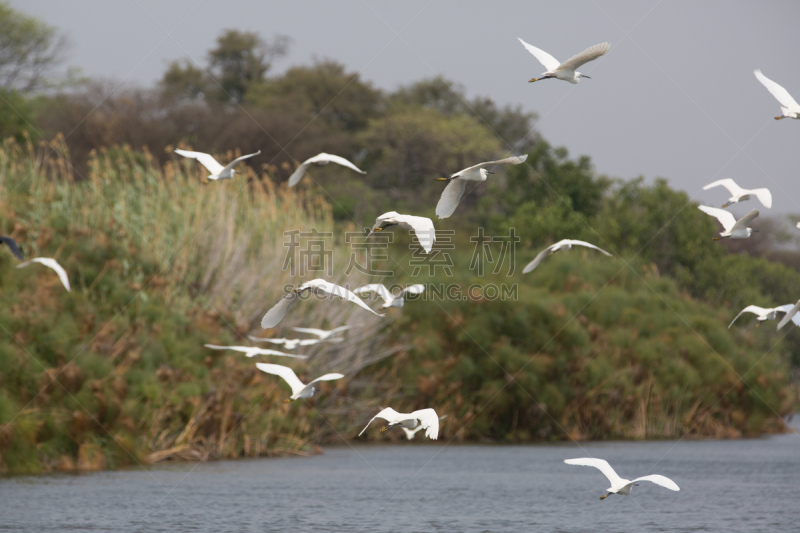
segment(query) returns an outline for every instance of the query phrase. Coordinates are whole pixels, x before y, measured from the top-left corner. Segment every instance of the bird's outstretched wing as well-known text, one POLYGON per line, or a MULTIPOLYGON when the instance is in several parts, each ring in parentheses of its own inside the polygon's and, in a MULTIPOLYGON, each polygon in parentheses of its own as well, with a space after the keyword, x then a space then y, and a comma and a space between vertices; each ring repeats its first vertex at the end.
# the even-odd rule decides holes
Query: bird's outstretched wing
POLYGON ((576 245, 582 246, 594 249, 610 257, 613 255, 594 245, 587 242, 577 240, 573 240, 567 239, 566 241, 573 246, 576 245))
POLYGON ((391 408, 385 408, 373 417, 359 434, 360 437, 375 419, 381 418, 391 423, 399 419, 402 415, 393 409, 391 408))
POLYGON ((327 333, 331 336, 336 334, 337 333, 348 330, 354 327, 356 327, 352 325, 345 325, 333 329, 328 332, 327 333))
POLYGON ((649 481, 661 486, 670 490, 676 491, 680 491, 680 489, 676 483, 670 479, 664 476, 660 475, 649 475, 634 479, 631 483, 634 483, 640 481, 649 481))
POLYGON ((736 220, 733 214, 727 211, 720 209, 702 205, 697 207, 702 211, 718 219, 726 231, 731 231, 736 224, 736 220))
POLYGON ((298 293, 293 291, 285 296, 266 313, 262 319, 261 324, 262 329, 266 329, 274 327, 283 319, 299 297, 298 293))
POLYGON ((536 256, 529 264, 525 266, 523 270, 523 274, 528 273, 535 269, 543 260, 549 253, 553 247, 557 246, 557 243, 545 249, 536 256))
POLYGON ((304 389, 305 385, 301 382, 292 369, 286 366, 266 363, 256 363, 256 367, 260 370, 266 373, 279 376, 285 380, 292 390, 292 394, 296 394, 304 389))
POLYGON ((231 170, 235 165, 244 160, 258 155, 262 152, 259 150, 258 152, 242 156, 234 160, 229 163, 222 169, 221 173, 231 170))
POLYGON ((291 329, 297 332, 311 334, 316 335, 322 338, 331 332, 329 332, 324 330, 313 328, 294 327, 291 329))
POLYGON ((456 173, 451 175, 451 177, 456 177, 467 171, 478 168, 483 168, 496 165, 517 165, 522 163, 526 161, 529 155, 525 154, 520 156, 514 156, 506 158, 499 160, 484 162, 466 168, 456 173))
MULTIPOLYGON (((784 326, 791 320, 794 320, 800 310, 800 299, 796 304, 788 309, 785 316, 783 318, 778 324, 776 330, 780 330, 784 326)), ((789 306, 783 306, 784 309, 789 306)), ((797 321, 796 324, 800 325, 797 321)))
POLYGON ((528 51, 549 71, 553 71, 559 68, 560 63, 552 55, 526 42, 520 38, 518 39, 526 49, 528 51))
POLYGON ((731 231, 744 230, 752 220, 759 216, 759 212, 757 209, 753 209, 737 221, 734 225, 731 231))
POLYGON ((564 461, 566 464, 584 466, 590 466, 599 469, 608 479, 611 483, 612 487, 624 486, 624 481, 616 473, 606 460, 594 458, 577 458, 575 459, 568 459, 564 461))
POLYGON ((35 258, 26 262, 18 264, 15 268, 23 268, 32 263, 40 263, 52 269, 56 272, 67 291, 71 292, 70 282, 67 273, 59 263, 55 259, 49 258, 35 258))
POLYGON ((421 425, 426 431, 426 436, 433 440, 438 440, 439 424, 439 417, 433 408, 428 408, 412 412, 407 416, 410 418, 415 418, 419 420, 421 425))
POLYGON ((770 191, 766 188, 760 188, 758 189, 754 189, 749 192, 752 194, 754 194, 765 207, 770 208, 772 207, 772 196, 770 191))
POLYGON ((15 240, 10 237, 0 236, 0 243, 6 244, 11 252, 17 259, 21 260, 25 259, 23 255, 15 240))
POLYGON ((724 187, 734 196, 738 196, 742 194, 745 190, 740 187, 731 179, 721 179, 706 185, 703 188, 703 190, 708 190, 715 187, 720 186, 724 187))
POLYGON ((249 358, 259 355, 271 355, 302 359, 307 359, 308 356, 300 355, 295 355, 269 349, 264 349, 256 347, 236 346, 222 346, 207 344, 205 344, 204 347, 217 350, 231 350, 243 353, 249 358))
POLYGON ((225 167, 218 163, 214 157, 206 153, 176 149, 175 152, 187 158, 195 159, 205 167, 210 172, 215 175, 221 173, 225 167))
POLYGON ((409 215, 396 214, 393 218, 399 222, 401 226, 414 231, 420 244, 426 253, 430 253, 435 240, 435 229, 432 221, 428 218, 409 215))
POLYGON ((404 289, 403 293, 414 294, 420 294, 425 291, 425 286, 422 284, 414 284, 409 286, 408 286, 404 289))
POLYGON ((315 379, 309 383, 309 385, 317 382, 324 381, 328 381, 340 379, 346 377, 340 373, 329 373, 315 379))
POLYGON ((266 342, 274 344, 281 344, 281 345, 285 344, 288 339, 282 338, 265 338, 259 337, 252 335, 248 335, 248 339, 254 342, 266 342))
POLYGON ((341 286, 326 281, 320 278, 312 280, 302 285, 301 288, 312 287, 322 291, 327 294, 341 297, 360 306, 374 314, 381 317, 386 316, 383 314, 377 313, 364 303, 362 299, 357 296, 351 291, 341 286))
POLYGON ((761 73, 760 69, 756 69, 754 73, 756 77, 778 101, 783 106, 787 108, 798 107, 798 104, 788 91, 783 87, 765 76, 761 73))
POLYGON ((436 211, 437 216, 441 219, 450 217, 458 206, 459 202, 465 191, 467 183, 463 180, 455 179, 450 181, 442 193, 440 200, 437 204, 436 211))
MULTIPOLYGON (((793 304, 788 304, 778 307, 779 312, 789 313, 791 310, 794 306, 793 304)), ((800 313, 797 313, 791 318, 792 322, 799 326, 800 326, 800 313)))
POLYGON ((386 287, 382 284, 368 284, 356 288, 353 292, 356 294, 363 294, 369 292, 374 292, 380 296, 387 304, 394 299, 393 297, 386 287))
POLYGON ((751 313, 755 314, 759 316, 763 316, 769 312, 769 310, 755 305, 750 305, 741 310, 732 321, 729 326, 729 329, 738 318, 744 313, 751 313))
POLYGON ((326 163, 333 162, 351 169, 362 174, 366 174, 366 172, 361 170, 348 160, 342 157, 325 153, 323 152, 304 161, 295 171, 290 177, 288 185, 291 187, 297 184, 303 176, 311 164, 318 163, 326 163))
POLYGON ((558 66, 558 70, 574 71, 582 65, 606 54, 610 50, 611 46, 609 42, 604 42, 592 46, 566 60, 558 66))

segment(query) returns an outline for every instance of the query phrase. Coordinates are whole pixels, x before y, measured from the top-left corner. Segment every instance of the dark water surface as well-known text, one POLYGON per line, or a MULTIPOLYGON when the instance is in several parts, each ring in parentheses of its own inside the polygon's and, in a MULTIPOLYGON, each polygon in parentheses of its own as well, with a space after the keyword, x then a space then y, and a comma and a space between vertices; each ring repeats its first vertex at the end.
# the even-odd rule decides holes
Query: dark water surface
POLYGON ((14 477, 0 480, 0 531, 84 531, 88 532, 153 531, 263 532, 267 531, 386 532, 444 531, 449 532, 551 531, 574 532, 617 531, 726 531, 757 532, 800 531, 800 434, 789 434, 758 439, 731 441, 696 441, 628 442, 506 446, 433 444, 419 440, 399 445, 362 445, 327 448, 321 456, 170 465, 93 474, 14 477), (607 459, 621 476, 629 479, 656 472, 670 477, 683 489, 676 493, 646 482, 634 488, 631 497, 613 496, 602 502, 598 498, 609 485, 603 474, 593 468, 564 465, 564 458, 591 456, 607 459))

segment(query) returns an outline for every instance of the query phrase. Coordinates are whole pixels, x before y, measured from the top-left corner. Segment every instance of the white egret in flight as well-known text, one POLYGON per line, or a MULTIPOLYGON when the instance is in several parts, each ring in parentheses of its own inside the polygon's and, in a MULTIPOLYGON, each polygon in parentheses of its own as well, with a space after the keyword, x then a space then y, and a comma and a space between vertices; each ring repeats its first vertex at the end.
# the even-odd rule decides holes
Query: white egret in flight
POLYGON ((209 344, 205 344, 204 347, 216 350, 231 350, 243 353, 249 358, 259 355, 271 355, 302 359, 306 359, 308 357, 304 355, 295 355, 269 349, 265 349, 257 347, 235 346, 221 346, 209 344))
POLYGON ((523 269, 523 273, 527 273, 533 270, 542 262, 544 258, 562 250, 569 250, 574 245, 578 245, 591 248, 599 251, 608 256, 613 255, 592 244, 582 241, 576 240, 564 239, 548 247, 541 252, 523 269))
POLYGON ((362 174, 366 174, 366 172, 361 170, 348 160, 339 156, 328 154, 323 152, 306 160, 293 172, 288 181, 289 187, 292 187, 298 183, 306 173, 311 164, 325 165, 331 162, 344 166, 362 174))
POLYGON ((335 328, 332 330, 324 330, 315 328, 311 328, 293 327, 292 330, 301 333, 305 333, 318 336, 320 340, 325 340, 331 337, 334 337, 337 333, 345 331, 357 326, 351 325, 346 325, 335 328))
POLYGON ((782 116, 774 116, 775 120, 780 120, 786 118, 792 118, 796 119, 800 118, 800 106, 785 88, 771 80, 761 73, 760 69, 756 69, 754 73, 756 77, 778 101, 781 105, 782 116))
POLYGON ((721 209, 701 205, 697 207, 702 211, 716 218, 723 225, 724 231, 718 236, 713 238, 713 240, 719 240, 723 238, 729 238, 740 239, 749 238, 754 231, 746 225, 760 215, 757 209, 752 210, 737 221, 732 213, 721 209))
MULTIPOLYGON (((254 342, 266 342, 278 345, 282 345, 284 349, 293 350, 299 346, 309 346, 317 344, 324 341, 317 339, 297 339, 275 338, 264 338, 251 335, 248 335, 248 339, 254 342)), ((328 342, 341 342, 345 339, 338 338, 333 339, 329 339, 328 342)))
POLYGON ((791 320, 799 325, 797 319, 798 315, 798 311, 800 311, 800 300, 798 300, 796 304, 788 309, 786 312, 786 314, 777 326, 776 331, 779 330, 787 324, 791 320))
POLYGON ((313 385, 321 381, 328 381, 340 379, 346 377, 342 374, 338 373, 330 373, 319 377, 307 384, 302 383, 291 368, 281 365, 262 363, 257 363, 256 367, 263 372, 281 377, 285 380, 292 390, 292 394, 289 399, 284 400, 284 403, 288 403, 293 400, 310 398, 319 390, 313 385))
POLYGON ((208 177, 209 180, 232 179, 235 173, 234 166, 244 160, 260 154, 260 150, 255 153, 242 156, 232 161, 223 167, 212 155, 205 153, 179 149, 175 149, 175 152, 185 157, 195 159, 200 163, 211 173, 208 177))
MULTIPOLYGON (((422 425, 418 425, 415 429, 409 429, 401 425, 401 429, 402 429, 406 436, 407 440, 414 440, 416 433, 423 429, 425 429, 422 425)), ((439 417, 439 421, 444 420, 448 415, 444 415, 439 417)))
POLYGON ((666 488, 675 491, 681 490, 676 483, 667 477, 659 475, 650 475, 637 478, 633 480, 624 479, 619 477, 607 461, 595 458, 577 458, 564 460, 566 464, 584 466, 589 466, 597 468, 607 477, 611 484, 611 487, 607 489, 608 493, 601 496, 600 499, 603 500, 612 494, 629 495, 633 486, 637 486, 639 481, 649 481, 666 488))
POLYGON ((4 236, 0 236, 0 244, 6 244, 11 252, 17 259, 21 260, 25 259, 20 249, 17 244, 13 238, 4 236))
POLYGON ((40 263, 52 269, 56 272, 62 283, 68 292, 71 292, 70 282, 67 273, 59 263, 55 259, 49 258, 35 258, 19 264, 15 268, 23 268, 33 263, 40 263))
POLYGON ((548 53, 518 38, 522 45, 548 70, 537 78, 533 78, 529 80, 530 83, 546 79, 560 79, 569 82, 573 84, 577 84, 580 78, 592 78, 577 71, 576 69, 588 62, 596 59, 607 53, 610 49, 611 45, 607 42, 594 45, 576 55, 561 63, 548 53))
POLYGON ((308 291, 321 296, 338 296, 356 304, 376 315, 381 317, 385 316, 374 311, 352 292, 345 288, 318 278, 305 283, 299 287, 294 289, 284 297, 263 316, 261 323, 261 327, 265 329, 274 327, 283 319, 290 309, 299 298, 301 293, 308 291))
POLYGON ((724 187, 732 194, 731 198, 721 207, 724 208, 739 202, 749 200, 752 196, 756 196, 762 204, 767 208, 771 208, 772 204, 772 196, 770 191, 766 188, 753 189, 751 190, 741 188, 731 179, 722 179, 709 184, 703 187, 704 191, 720 185, 724 187))
POLYGON ((434 178, 438 181, 447 181, 449 182, 442 194, 436 208, 436 214, 441 219, 447 218, 452 215, 459 203, 465 191, 466 187, 468 181, 479 182, 486 181, 488 174, 493 173, 488 171, 484 168, 495 165, 515 165, 520 164, 526 161, 528 156, 526 155, 510 157, 505 159, 480 163, 467 168, 453 174, 448 178, 434 178))
MULTIPOLYGON (((744 313, 751 313, 757 315, 758 322, 756 325, 757 328, 761 322, 768 320, 772 320, 776 318, 778 313, 787 313, 792 309, 793 304, 785 305, 773 308, 764 308, 750 304, 737 314, 729 326, 729 329, 738 318, 744 313)), ((800 315, 795 315, 793 321, 798 325, 800 325, 800 315)))
POLYGON ((375 292, 384 300, 384 304, 382 304, 381 309, 387 309, 393 307, 402 307, 404 304, 404 298, 406 293, 411 294, 420 294, 425 291, 425 286, 421 284, 416 284, 408 286, 396 297, 382 284, 369 284, 357 288, 353 292, 356 294, 363 294, 369 292, 375 292))
POLYGON ((429 218, 400 214, 394 211, 390 211, 378 217, 368 237, 374 232, 380 232, 389 227, 394 226, 399 226, 405 229, 414 231, 418 239, 420 244, 426 253, 430 253, 435 240, 435 231, 433 223, 429 218))
POLYGON ((439 424, 439 418, 434 409, 430 408, 415 411, 409 414, 400 413, 391 408, 385 408, 372 418, 358 436, 363 434, 372 422, 377 418, 382 418, 389 423, 381 429, 381 433, 395 426, 399 426, 412 430, 420 426, 426 430, 425 435, 433 440, 438 440, 439 424))

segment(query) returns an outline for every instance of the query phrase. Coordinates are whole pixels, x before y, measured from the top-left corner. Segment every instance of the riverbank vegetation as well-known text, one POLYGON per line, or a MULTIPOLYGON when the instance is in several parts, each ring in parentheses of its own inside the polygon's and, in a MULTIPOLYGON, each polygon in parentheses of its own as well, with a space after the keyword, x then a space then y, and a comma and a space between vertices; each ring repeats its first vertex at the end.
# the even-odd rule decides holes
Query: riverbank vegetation
MULTIPOLYGON (((784 430, 782 418, 796 409, 800 338, 796 327, 755 329, 752 316, 726 327, 744 305, 778 306, 800 296, 800 254, 782 219, 758 218, 752 226, 762 230, 745 243, 712 242, 716 223, 665 180, 617 179, 598 174, 589 159, 550 145, 534 132, 536 114, 473 96, 443 78, 418 81, 391 92, 381 91, 330 59, 272 75, 271 66, 287 52, 289 41, 226 30, 210 52, 207 71, 181 62, 170 66, 158 87, 117 89, 99 79, 35 90, 16 84, 3 88, 4 116, 0 154, 0 233, 17 239, 27 257, 55 257, 68 271, 73 289, 68 294, 49 269, 15 269, 16 259, 0 248, 0 472, 92 470, 163 461, 314 453, 318 445, 353 439, 381 405, 407 411, 432 406, 444 416, 440 440, 509 442, 627 438, 740 437, 784 430), (242 354, 208 350, 202 344, 250 344, 246 335, 294 336, 291 326, 330 328, 354 323, 341 344, 321 344, 298 352, 311 356, 305 361, 276 359, 295 368, 301 377, 341 371, 347 379, 325 383, 315 399, 284 405, 288 392, 284 382, 260 372, 242 354), (437 253, 424 257, 404 231, 384 232, 394 240, 362 246, 363 228, 390 209, 432 218, 443 185, 432 178, 511 153, 529 153, 526 164, 505 169, 468 191, 452 218, 437 222, 437 253), (282 295, 285 286, 317 277, 349 285, 426 283, 426 293, 380 319, 353 306, 324 302, 298 304, 277 330, 265 332, 258 325, 262 314, 282 295), (178 146, 213 152, 222 160, 261 150, 232 180, 206 183, 206 170, 172 152, 178 146), (334 165, 314 168, 295 190, 284 183, 299 161, 322 151, 343 155, 368 172, 365 176, 334 165), (566 237, 591 241, 615 256, 577 249, 547 258, 534 272, 522 275, 522 267, 547 245, 566 237), (300 252, 315 247, 323 270, 309 271, 300 252)), ((402 433, 375 433, 364 439, 404 440, 402 433)))

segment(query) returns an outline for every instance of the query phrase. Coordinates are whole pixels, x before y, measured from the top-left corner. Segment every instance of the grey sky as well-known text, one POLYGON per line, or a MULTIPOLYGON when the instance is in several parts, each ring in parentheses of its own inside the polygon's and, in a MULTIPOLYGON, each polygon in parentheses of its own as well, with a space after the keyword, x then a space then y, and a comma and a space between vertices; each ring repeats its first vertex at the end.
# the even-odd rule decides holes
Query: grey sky
MULTIPOLYGON (((276 65, 276 72, 320 58, 334 59, 386 90, 439 74, 464 86, 470 96, 488 95, 500 103, 518 104, 541 115, 537 128, 552 144, 566 146, 572 155, 586 154, 592 158, 598 172, 624 178, 662 176, 697 199, 718 207, 729 197, 723 189, 701 192, 702 184, 729 176, 745 188, 770 187, 775 201, 770 214, 800 212, 800 183, 794 163, 800 132, 800 121, 773 121, 780 105, 752 75, 755 67, 796 95, 800 95, 800 69, 795 67, 800 50, 795 22, 800 19, 800 2, 667 1, 507 2, 427 1, 381 2, 349 1, 260 2, 249 0, 147 0, 125 1, 89 0, 10 0, 10 5, 62 29, 72 41, 68 62, 89 74, 148 86, 158 80, 170 61, 188 56, 201 65, 219 32, 227 27, 257 32, 266 38, 285 33, 294 39, 288 56, 276 65), (517 41, 518 36, 562 60, 598 42, 611 41, 611 52, 581 70, 593 77, 575 86, 554 79, 529 85, 527 80, 545 70, 517 41)), ((735 212, 758 207, 752 200, 735 212)))

